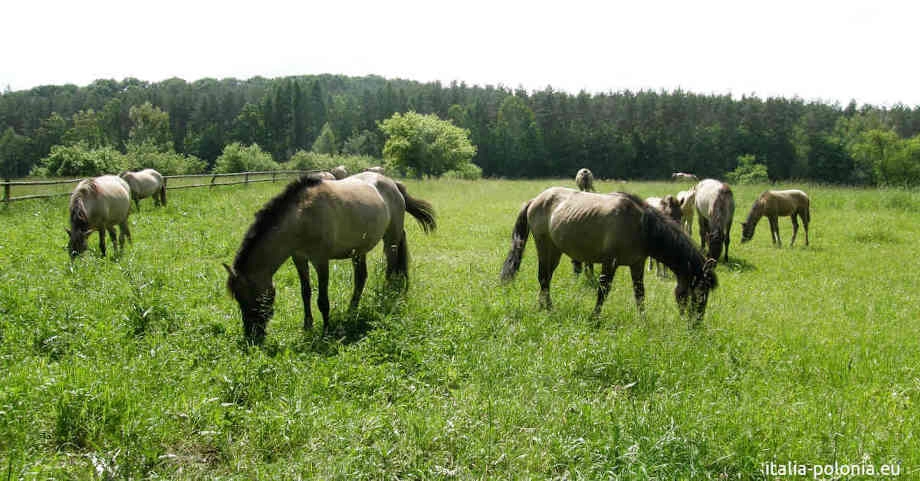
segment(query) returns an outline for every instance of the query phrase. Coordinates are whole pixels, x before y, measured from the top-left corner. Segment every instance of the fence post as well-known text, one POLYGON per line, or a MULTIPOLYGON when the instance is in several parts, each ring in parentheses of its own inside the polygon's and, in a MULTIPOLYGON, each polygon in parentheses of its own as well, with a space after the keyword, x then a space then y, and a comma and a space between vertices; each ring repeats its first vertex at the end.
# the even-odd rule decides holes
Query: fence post
POLYGON ((245 172, 244 181, 244 185, 248 187, 249 179, 249 171, 245 172))
POLYGON ((10 179, 5 179, 4 189, 4 193, 3 202, 8 205, 10 202, 11 192, 10 179))
POLYGON ((214 187, 217 176, 216 173, 213 177, 212 175, 212 180, 211 178, 209 189, 214 187))
POLYGON ((272 171, 272 182, 275 183, 276 181, 276 171, 272 171))

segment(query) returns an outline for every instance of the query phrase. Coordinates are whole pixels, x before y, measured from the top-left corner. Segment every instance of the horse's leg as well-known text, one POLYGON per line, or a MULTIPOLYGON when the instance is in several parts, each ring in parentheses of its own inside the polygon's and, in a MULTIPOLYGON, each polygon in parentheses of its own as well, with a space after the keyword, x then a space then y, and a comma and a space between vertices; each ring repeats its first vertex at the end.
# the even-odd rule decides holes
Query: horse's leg
POLYGON ((135 198, 133 199, 136 207, 137 212, 140 212, 139 201, 139 199, 137 198, 135 198))
POLYGON ((328 293, 329 271, 329 265, 328 260, 326 261, 318 262, 314 261, 314 266, 316 269, 318 277, 318 305, 324 321, 323 328, 324 333, 328 332, 330 327, 329 321, 330 309, 328 293))
POLYGON ((120 247, 117 241, 116 231, 114 226, 111 226, 106 229, 109 235, 112 245, 116 252, 120 251, 120 247))
POLYGON ((705 252, 706 248, 709 234, 709 229, 708 220, 702 216, 698 216, 698 221, 699 233, 701 241, 701 247, 705 252))
POLYGON ((552 309, 552 303, 550 295, 550 284, 554 271, 558 264, 561 257, 561 251, 557 249, 549 238, 539 240, 535 238, 538 254, 538 279, 540 286, 539 300, 541 308, 552 309))
POLYGON ((119 242, 123 248, 125 238, 127 238, 129 242, 133 244, 133 238, 132 240, 130 229, 129 230, 127 219, 120 224, 119 235, 119 242))
POLYGON ((781 247, 781 240, 779 230, 778 217, 772 216, 768 218, 774 243, 779 247, 781 247))
POLYGON ((807 209, 802 213, 802 217, 803 225, 805 233, 805 238, 806 246, 810 245, 809 244, 809 238, 808 231, 809 229, 810 215, 807 209))
POLYGON ((729 246, 731 238, 730 236, 731 224, 730 219, 726 226, 724 232, 723 238, 724 254, 724 259, 727 263, 729 259, 728 256, 729 246))
POLYGON ((790 247, 794 245, 797 236, 798 226, 797 215, 794 211, 791 215, 791 219, 793 228, 793 232, 790 244, 790 247))
POLYGON ((630 266, 632 280, 635 299, 636 299, 637 308, 639 312, 644 312, 644 299, 645 295, 644 280, 644 271, 642 267, 643 261, 630 266))
POLYGON ((350 304, 350 308, 353 310, 357 308, 368 276, 367 269, 366 255, 361 255, 353 258, 352 260, 354 268, 354 282, 355 282, 353 294, 350 304))
POLYGON ((601 274, 598 280, 598 288, 596 305, 592 315, 596 316, 600 314, 602 306, 610 290, 610 286, 616 270, 616 262, 614 261, 602 264, 601 274))
POLYGON ((582 271, 583 266, 581 262, 575 259, 571 259, 574 274, 575 274, 576 278, 582 271))
POLYGON ((106 250, 105 239, 106 231, 103 227, 98 230, 99 238, 99 244, 100 250, 102 257, 106 257, 106 250))
POLYGON ((310 283, 310 277, 309 262, 306 257, 296 256, 292 256, 292 260, 297 270, 299 276, 301 287, 301 293, 304 306, 304 320, 303 327, 305 331, 312 330, 313 324, 313 320, 311 308, 311 299, 312 289, 310 283))

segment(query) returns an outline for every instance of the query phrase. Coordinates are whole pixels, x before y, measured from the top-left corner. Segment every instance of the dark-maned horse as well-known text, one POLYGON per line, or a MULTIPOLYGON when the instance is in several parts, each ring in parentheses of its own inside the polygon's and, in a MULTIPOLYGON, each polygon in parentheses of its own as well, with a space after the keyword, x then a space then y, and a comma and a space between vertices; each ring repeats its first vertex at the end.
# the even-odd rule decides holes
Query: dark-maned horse
POLYGON ((99 232, 99 247, 102 255, 106 256, 105 235, 108 231, 116 250, 122 249, 126 236, 130 241, 131 237, 127 222, 130 209, 131 195, 130 187, 123 179, 113 175, 106 175, 81 181, 71 194, 69 205, 70 228, 67 232, 69 237, 68 250, 72 259, 87 249, 87 239, 94 230, 99 232), (116 224, 120 230, 117 243, 115 229, 116 224))
MULTIPOLYGON (((646 199, 646 203, 680 225, 682 221, 682 214, 681 205, 674 196, 668 195, 664 197, 651 197, 646 199)), ((660 261, 655 260, 656 268, 656 274, 660 277, 666 276, 664 264, 660 261)), ((649 262, 649 271, 652 271, 652 259, 649 262)))
POLYGON ((122 172, 119 176, 127 182, 131 190, 131 196, 138 211, 140 210, 139 205, 139 200, 152 196, 154 201, 155 206, 166 206, 166 180, 158 171, 148 168, 136 172, 126 171, 122 172))
POLYGON ((366 254, 383 239, 386 264, 386 273, 389 281, 398 283, 396 287, 406 288, 408 279, 408 249, 404 226, 404 213, 408 213, 417 219, 425 233, 436 228, 434 209, 428 202, 409 196, 402 184, 382 175, 366 172, 338 181, 326 181, 314 176, 304 176, 290 183, 283 192, 268 202, 256 215, 255 221, 248 230, 231 267, 224 264, 228 274, 228 288, 240 306, 245 334, 251 342, 259 343, 264 339, 267 321, 272 317, 275 292, 271 278, 286 259, 291 258, 299 274, 304 311, 304 330, 312 329, 313 320, 310 305, 311 291, 309 275, 309 262, 315 267, 318 277, 319 290, 318 305, 324 321, 324 334, 330 328, 328 291, 329 263, 330 259, 353 259, 355 284, 350 306, 357 308, 367 276, 366 254))
POLYGON ((678 172, 674 172, 671 177, 673 181, 682 181, 680 180, 687 181, 698 182, 699 179, 694 174, 690 173, 678 172))
POLYGON ((732 190, 727 184, 713 179, 705 179, 696 185, 695 206, 699 224, 701 244, 705 250, 708 244, 708 257, 717 260, 724 249, 724 259, 728 262, 728 250, 730 242, 730 230, 735 207, 732 190))
POLYGON ((546 308, 551 308, 550 285, 553 273, 563 252, 574 259, 603 264, 594 312, 598 314, 607 295, 616 267, 628 264, 631 272, 635 299, 641 310, 644 298, 644 262, 650 256, 665 263, 677 276, 676 298, 682 314, 689 310, 698 322, 704 314, 710 290, 716 287, 715 262, 706 260, 680 226, 632 194, 616 193, 607 195, 583 192, 555 186, 544 191, 535 198, 525 203, 518 216, 513 230, 511 248, 502 268, 501 277, 503 281, 511 281, 518 271, 529 234, 533 234, 538 256, 538 278, 540 286, 540 305, 546 308))
POLYGON ((374 172, 380 174, 384 174, 385 176, 385 168, 381 166, 374 166, 366 168, 365 167, 364 171, 369 172, 374 172))
POLYGON ((575 179, 575 183, 579 190, 584 191, 594 192, 595 190, 593 182, 594 182, 594 178, 593 174, 590 170, 586 168, 581 168, 577 173, 575 179))
POLYGON ((800 190, 787 190, 777 191, 769 190, 762 193, 752 206, 746 221, 742 223, 742 243, 749 241, 753 237, 756 226, 762 216, 767 216, 770 225, 772 242, 776 245, 781 245, 779 232, 778 217, 790 215, 793 227, 793 233, 790 245, 794 245, 796 239, 798 228, 797 216, 801 218, 805 231, 805 244, 809 244, 808 232, 810 219, 810 201, 808 195, 800 190))

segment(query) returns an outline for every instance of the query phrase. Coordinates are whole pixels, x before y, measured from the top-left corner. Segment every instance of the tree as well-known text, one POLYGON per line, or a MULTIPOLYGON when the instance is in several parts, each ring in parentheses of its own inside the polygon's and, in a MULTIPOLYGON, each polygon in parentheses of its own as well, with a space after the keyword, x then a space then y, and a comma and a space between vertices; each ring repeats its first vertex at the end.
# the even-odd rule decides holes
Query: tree
POLYGON ((106 140, 99 115, 92 109, 87 110, 82 110, 74 114, 72 118, 72 126, 67 132, 64 139, 66 144, 72 144, 83 143, 90 149, 100 148, 106 145, 106 140))
POLYGON ((41 160, 39 164, 33 171, 32 175, 59 177, 75 177, 94 176, 119 172, 125 168, 125 159, 117 150, 108 146, 95 149, 91 148, 84 142, 68 145, 59 145, 52 147, 50 154, 41 160))
POLYGON ((24 176, 28 174, 30 166, 26 156, 29 149, 29 138, 16 134, 12 127, 8 127, 0 137, 0 177, 8 179, 24 176))
POLYGON ((311 150, 316 153, 329 154, 336 154, 337 152, 336 137, 329 123, 327 121, 323 126, 319 135, 313 144, 311 150))
POLYGON ((495 131, 496 143, 500 150, 496 153, 499 160, 500 171, 508 175, 517 176, 533 176, 549 173, 550 166, 544 165, 543 144, 542 134, 537 125, 533 111, 529 108, 524 99, 518 96, 509 96, 504 99, 498 112, 497 123, 495 131))
POLYGON ((128 137, 131 144, 136 145, 148 144, 154 146, 159 152, 167 152, 171 150, 171 134, 169 120, 169 114, 154 106, 149 101, 137 106, 132 106, 129 111, 129 116, 131 127, 128 137))
POLYGON ((769 181, 767 166, 756 162, 756 156, 748 154, 744 155, 738 157, 738 165, 735 170, 726 174, 726 178, 729 183, 742 184, 748 184, 765 183, 769 181))
POLYGON ((386 138, 383 154, 389 165, 403 173, 410 173, 420 178, 424 175, 439 176, 447 171, 456 169, 463 164, 469 162, 476 153, 476 149, 469 140, 469 132, 440 119, 435 115, 422 115, 411 111, 403 115, 398 113, 381 123, 380 127, 386 138))

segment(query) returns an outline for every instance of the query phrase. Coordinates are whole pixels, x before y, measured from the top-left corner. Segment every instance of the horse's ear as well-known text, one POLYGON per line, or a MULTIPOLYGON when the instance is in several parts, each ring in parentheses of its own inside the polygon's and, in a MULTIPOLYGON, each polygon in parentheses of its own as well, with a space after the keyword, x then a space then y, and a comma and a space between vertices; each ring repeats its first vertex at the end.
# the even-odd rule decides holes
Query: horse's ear
POLYGON ((717 265, 717 260, 712 258, 708 258, 705 262, 703 267, 705 272, 706 271, 714 271, 717 265))
POLYGON ((232 267, 225 263, 222 263, 222 265, 228 273, 231 278, 233 278, 237 277, 237 275, 233 269, 232 267))
POLYGON ((69 236, 73 235, 71 234, 71 230, 66 228, 65 227, 65 231, 68 235, 69 236))

